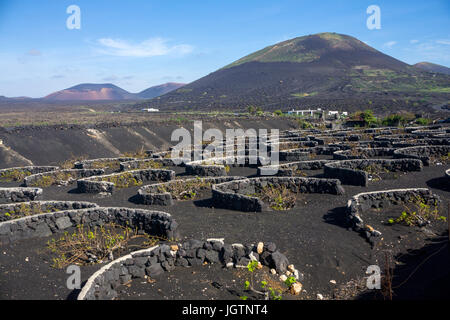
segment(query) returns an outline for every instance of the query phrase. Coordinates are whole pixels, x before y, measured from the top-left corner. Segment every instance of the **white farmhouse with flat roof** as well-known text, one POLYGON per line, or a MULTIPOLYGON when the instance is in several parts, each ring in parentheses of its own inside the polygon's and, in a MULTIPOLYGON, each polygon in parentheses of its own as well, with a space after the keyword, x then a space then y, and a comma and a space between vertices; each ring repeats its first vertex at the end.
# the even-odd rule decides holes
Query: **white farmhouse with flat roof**
POLYGON ((159 109, 151 108, 145 108, 143 109, 142 110, 142 111, 153 112, 159 112, 159 109))

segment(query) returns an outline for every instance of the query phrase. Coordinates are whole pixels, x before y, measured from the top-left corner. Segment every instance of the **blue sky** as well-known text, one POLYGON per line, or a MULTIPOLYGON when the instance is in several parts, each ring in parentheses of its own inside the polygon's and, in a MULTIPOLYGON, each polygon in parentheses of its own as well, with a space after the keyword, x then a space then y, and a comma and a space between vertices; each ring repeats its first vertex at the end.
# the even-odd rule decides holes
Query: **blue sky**
POLYGON ((304 35, 322 32, 334 32, 352 35, 384 53, 411 64, 421 61, 427 61, 450 66, 450 0, 407 1, 399 0, 378 1, 350 0, 345 1, 253 0, 130 0, 126 1, 86 0, 0 0, 0 95, 41 97, 53 92, 81 83, 113 83, 131 92, 138 92, 151 86, 167 82, 190 82, 208 74, 250 53, 277 42, 304 35), (66 27, 67 7, 74 4, 81 8, 81 30, 71 30, 66 27), (369 5, 378 5, 381 10, 381 30, 369 30, 365 24, 369 15, 365 12, 369 5))

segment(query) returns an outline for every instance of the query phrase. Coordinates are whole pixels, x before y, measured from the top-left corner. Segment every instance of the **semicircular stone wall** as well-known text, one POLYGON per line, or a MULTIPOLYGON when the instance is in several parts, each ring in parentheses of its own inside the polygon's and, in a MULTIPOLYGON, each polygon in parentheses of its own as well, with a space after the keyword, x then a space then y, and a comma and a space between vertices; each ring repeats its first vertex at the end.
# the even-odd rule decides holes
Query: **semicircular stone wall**
POLYGON ((159 211, 128 208, 95 207, 83 209, 61 211, 50 213, 45 213, 2 222, 0 224, 0 242, 13 242, 20 239, 27 239, 41 237, 47 237, 53 234, 63 232, 68 229, 80 225, 87 227, 101 226, 110 223, 114 223, 132 228, 145 231, 146 233, 170 239, 179 237, 178 229, 178 225, 171 215, 167 213, 159 211))
POLYGON ((31 175, 25 178, 24 181, 25 186, 30 187, 41 187, 43 183, 46 184, 54 184, 69 183, 75 180, 88 177, 101 175, 105 173, 104 169, 65 169, 61 170, 58 170, 41 173, 31 175))
POLYGON ((25 167, 17 167, 2 169, 0 169, 0 181, 18 181, 23 179, 28 176, 35 174, 53 171, 60 169, 59 167, 55 166, 27 166, 25 167))
POLYGON ((42 198, 43 190, 40 188, 17 187, 9 188, 0 188, 0 203, 21 202, 38 200, 42 198))
POLYGON ((324 165, 324 177, 338 179, 344 184, 360 186, 367 186, 369 181, 369 176, 368 169, 376 170, 379 168, 392 172, 402 172, 421 171, 423 167, 422 162, 417 159, 356 159, 352 160, 342 160, 328 163, 324 165))
POLYGON ((346 218, 353 230, 362 233, 373 245, 381 235, 381 232, 372 228, 364 223, 364 214, 368 212, 372 208, 385 208, 391 205, 398 205, 420 196, 426 204, 435 204, 436 202, 440 202, 440 196, 433 194, 428 188, 409 188, 405 189, 395 189, 360 193, 354 196, 348 201, 346 209, 346 218))
POLYGON ((149 185, 143 187, 138 190, 138 201, 143 204, 150 205, 156 205, 169 206, 174 204, 175 199, 169 191, 172 186, 185 185, 200 183, 206 183, 210 185, 210 189, 215 184, 235 180, 245 179, 245 177, 229 176, 222 176, 224 177, 219 177, 197 178, 174 180, 167 182, 149 185))
POLYGON ((145 169, 139 170, 123 171, 123 172, 106 175, 98 176, 78 180, 77 183, 79 192, 86 193, 106 193, 111 194, 118 188, 117 183, 122 183, 127 186, 132 186, 141 185, 145 182, 152 181, 167 181, 175 179, 175 173, 173 170, 157 169, 145 169))
POLYGON ((6 221, 10 220, 43 213, 47 213, 59 211, 70 210, 74 210, 88 208, 98 207, 98 205, 94 203, 81 201, 30 201, 28 202, 24 202, 5 204, 0 204, 0 222, 6 221))
POLYGON ((433 146, 422 146, 410 147, 398 149, 394 151, 394 158, 407 158, 420 159, 425 166, 429 166, 433 159, 434 158, 438 158, 443 156, 447 156, 450 152, 450 145, 437 145, 433 146))
POLYGON ((254 196, 250 196, 266 186, 271 185, 276 188, 281 187, 285 187, 295 193, 324 193, 337 195, 345 193, 339 180, 335 179, 306 178, 302 177, 275 177, 264 177, 250 178, 226 182, 219 184, 213 185, 212 189, 213 197, 213 206, 215 207, 248 212, 260 212, 268 209, 268 205, 259 198, 254 196))
POLYGON ((225 267, 238 267, 245 268, 250 261, 258 261, 261 265, 274 269, 280 274, 293 269, 292 275, 298 280, 302 282, 303 276, 289 261, 286 256, 279 251, 273 242, 266 243, 259 247, 253 244, 245 245, 239 243, 231 244, 224 243, 224 239, 208 239, 204 241, 190 239, 178 244, 161 244, 154 247, 133 252, 109 263, 92 275, 86 282, 78 296, 78 300, 110 300, 117 297, 120 286, 134 279, 142 279, 146 277, 155 277, 165 272, 169 272, 179 267, 201 266, 206 263, 218 266, 218 272, 225 267))

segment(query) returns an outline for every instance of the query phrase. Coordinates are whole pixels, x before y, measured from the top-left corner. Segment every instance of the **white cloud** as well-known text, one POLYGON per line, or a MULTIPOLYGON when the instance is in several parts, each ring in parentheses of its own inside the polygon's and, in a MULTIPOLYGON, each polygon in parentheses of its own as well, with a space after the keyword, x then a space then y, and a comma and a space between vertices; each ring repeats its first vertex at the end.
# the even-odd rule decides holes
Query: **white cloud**
POLYGON ((31 49, 27 54, 31 56, 39 56, 43 54, 38 50, 36 49, 31 49))
POLYGON ((419 40, 410 40, 411 45, 412 44, 415 44, 419 42, 419 40))
POLYGON ((450 40, 446 39, 442 40, 437 40, 435 41, 439 44, 450 45, 450 40))
POLYGON ((391 48, 396 44, 398 43, 395 41, 390 41, 383 44, 383 46, 385 46, 389 48, 391 48))
POLYGON ((170 55, 170 54, 177 55, 182 55, 187 54, 193 51, 193 47, 191 45, 183 44, 170 46, 168 44, 168 40, 160 38, 152 38, 141 42, 137 44, 132 44, 124 40, 107 38, 102 38, 97 41, 102 47, 98 52, 109 55, 127 57, 148 57, 170 55))
POLYGON ((403 48, 407 53, 407 60, 409 59, 411 63, 415 63, 418 61, 427 61, 447 65, 450 61, 450 57, 448 54, 448 48, 446 45, 445 40, 430 40, 418 43, 413 46, 403 48))

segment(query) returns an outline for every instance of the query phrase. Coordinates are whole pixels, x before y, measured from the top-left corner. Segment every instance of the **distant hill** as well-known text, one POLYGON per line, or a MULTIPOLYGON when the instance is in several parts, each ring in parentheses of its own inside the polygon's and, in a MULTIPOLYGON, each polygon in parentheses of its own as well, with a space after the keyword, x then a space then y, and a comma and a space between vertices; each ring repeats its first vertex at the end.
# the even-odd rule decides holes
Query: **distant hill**
MULTIPOLYGON (((348 110, 364 108, 377 108, 389 111, 406 106, 416 110, 437 100, 444 100, 450 98, 450 76, 432 74, 416 68, 374 49, 363 42, 351 36, 333 33, 321 33, 295 38, 272 45, 248 55, 206 76, 169 93, 157 99, 146 101, 145 105, 163 110, 222 109, 245 109, 250 105, 259 106, 267 110, 322 106, 348 110)), ((144 104, 138 104, 134 107, 139 108, 144 104)))
POLYGON ((413 65, 415 67, 423 70, 428 72, 439 73, 450 75, 450 68, 437 64, 432 63, 428 62, 420 62, 413 65))
POLYGON ((32 99, 33 98, 23 96, 17 97, 12 97, 0 96, 0 101, 7 101, 9 100, 20 101, 32 99))
POLYGON ((160 96, 177 89, 185 85, 184 83, 176 83, 170 82, 160 85, 154 86, 140 92, 141 93, 136 94, 141 98, 145 99, 149 99, 160 96))
POLYGON ((176 89, 184 85, 180 83, 168 83, 151 87, 139 93, 131 93, 113 84, 108 83, 106 84, 96 84, 84 83, 86 84, 81 84, 56 92, 42 98, 43 100, 52 101, 85 101, 108 100, 136 100, 154 98, 176 89))
POLYGON ((136 95, 132 94, 125 90, 112 84, 80 84, 75 86, 53 93, 43 98, 45 100, 63 100, 67 101, 69 100, 73 101, 80 100, 130 100, 137 99, 136 95))

